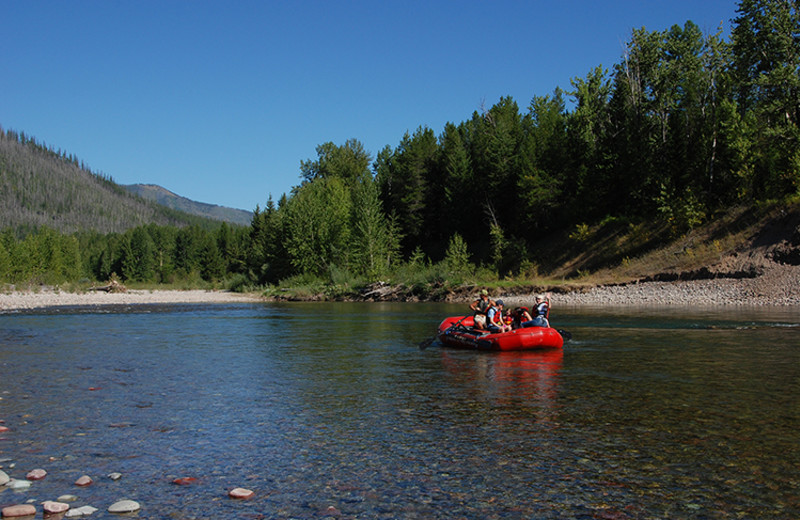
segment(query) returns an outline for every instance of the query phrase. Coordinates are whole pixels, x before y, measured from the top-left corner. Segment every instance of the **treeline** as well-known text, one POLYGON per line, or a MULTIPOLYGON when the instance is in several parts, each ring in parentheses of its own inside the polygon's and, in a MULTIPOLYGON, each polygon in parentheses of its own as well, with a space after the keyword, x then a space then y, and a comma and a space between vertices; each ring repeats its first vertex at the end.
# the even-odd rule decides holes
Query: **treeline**
MULTIPOLYGON (((502 98, 494 106, 474 112, 466 122, 447 124, 439 135, 425 126, 405 135, 396 147, 387 146, 373 158, 358 140, 318 145, 315 158, 300 163, 301 183, 275 203, 270 197, 264 209, 256 208, 250 227, 204 230, 196 226, 180 229, 158 226, 140 226, 120 234, 64 237, 63 258, 74 258, 72 241, 77 241, 82 275, 102 280, 113 272, 125 279, 166 281, 183 277, 262 285, 307 279, 378 281, 392 277, 408 280, 424 272, 429 279, 465 276, 479 266, 496 276, 530 274, 547 261, 539 251, 542 238, 556 234, 581 236, 591 224, 607 220, 631 224, 662 221, 675 233, 685 232, 732 206, 797 197, 800 187, 800 16, 797 3, 784 0, 740 0, 729 43, 719 34, 704 35, 692 21, 663 31, 634 30, 620 62, 609 70, 599 67, 572 81, 570 90, 555 89, 552 95, 534 97, 523 111, 512 98, 502 98)), ((26 243, 4 238, 5 255, 11 255, 26 243)), ((46 243, 55 239, 43 230, 24 239, 46 243)))
POLYGON ((123 233, 102 234, 94 231, 69 234, 58 233, 50 228, 42 227, 20 239, 11 229, 6 229, 0 236, 0 282, 11 284, 29 283, 55 285, 69 282, 107 280, 118 278, 125 281, 155 283, 215 283, 228 279, 235 273, 246 273, 249 228, 221 223, 214 231, 197 225, 180 227, 151 224, 130 229, 123 233))

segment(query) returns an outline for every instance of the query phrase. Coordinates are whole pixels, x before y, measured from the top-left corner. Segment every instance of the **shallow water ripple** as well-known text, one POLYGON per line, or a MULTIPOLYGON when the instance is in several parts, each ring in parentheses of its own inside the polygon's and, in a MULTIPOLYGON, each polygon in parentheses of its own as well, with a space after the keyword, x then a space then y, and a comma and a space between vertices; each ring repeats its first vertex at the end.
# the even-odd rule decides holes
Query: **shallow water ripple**
POLYGON ((800 329, 792 312, 760 309, 738 319, 730 311, 563 309, 552 318, 575 338, 562 351, 503 354, 416 348, 442 317, 464 311, 461 307, 430 304, 234 304, 163 306, 98 312, 92 309, 0 315, 0 418, 11 431, 0 434, 0 468, 19 479, 32 468, 45 468, 49 475, 23 492, 0 491, 0 504, 50 500, 69 492, 102 511, 121 497, 138 501, 144 518, 503 518, 800 518, 800 460, 795 439, 800 423, 800 329), (252 500, 231 500, 226 493, 237 486, 256 491, 252 500), (75 488, 72 482, 85 473, 96 480, 89 488, 75 488), (114 471, 124 475, 118 481, 105 477, 114 471))

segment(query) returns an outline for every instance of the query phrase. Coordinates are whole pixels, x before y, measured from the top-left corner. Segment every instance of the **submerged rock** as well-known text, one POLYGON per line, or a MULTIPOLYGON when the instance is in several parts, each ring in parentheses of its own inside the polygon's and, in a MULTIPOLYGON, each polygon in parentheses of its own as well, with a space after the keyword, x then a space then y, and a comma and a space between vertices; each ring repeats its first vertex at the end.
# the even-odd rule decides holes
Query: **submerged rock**
POLYGON ((7 518, 31 516, 36 514, 36 510, 35 506, 28 504, 21 504, 19 505, 14 505, 6 507, 2 509, 2 517, 7 518))
POLYGON ((78 486, 83 487, 91 485, 94 481, 88 475, 84 475, 77 479, 74 485, 78 486))
POLYGON ((31 487, 31 481, 18 479, 12 479, 5 485, 9 488, 15 490, 27 489, 27 488, 31 487))
POLYGON ((248 499, 255 495, 252 490, 241 488, 235 488, 228 493, 231 498, 242 499, 248 499))
POLYGON ((128 513, 140 510, 140 505, 136 502, 132 500, 121 500, 114 503, 108 508, 108 512, 115 513, 128 513))
POLYGON ((78 508, 73 509, 69 509, 65 514, 65 518, 70 518, 86 516, 92 515, 93 513, 97 511, 97 508, 90 506, 86 505, 78 508))
POLYGON ((53 501, 46 501, 42 503, 43 509, 46 514, 57 514, 65 512, 70 508, 69 504, 61 502, 53 501))
POLYGON ((6 485, 10 480, 10 478, 4 471, 0 470, 0 486, 6 485))
POLYGON ((47 472, 43 469, 34 469, 27 473, 26 478, 31 481, 40 480, 46 478, 47 472))

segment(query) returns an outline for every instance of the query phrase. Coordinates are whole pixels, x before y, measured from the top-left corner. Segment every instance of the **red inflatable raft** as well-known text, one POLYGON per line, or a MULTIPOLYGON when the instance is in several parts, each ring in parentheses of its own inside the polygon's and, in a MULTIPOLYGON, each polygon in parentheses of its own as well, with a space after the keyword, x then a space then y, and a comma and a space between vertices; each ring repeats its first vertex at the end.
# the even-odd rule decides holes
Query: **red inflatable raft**
POLYGON ((516 329, 503 333, 490 333, 473 329, 473 316, 462 317, 457 316, 444 319, 438 327, 438 338, 442 344, 452 347, 482 350, 504 351, 542 349, 559 349, 563 348, 564 338, 556 329, 548 327, 533 327, 516 329))

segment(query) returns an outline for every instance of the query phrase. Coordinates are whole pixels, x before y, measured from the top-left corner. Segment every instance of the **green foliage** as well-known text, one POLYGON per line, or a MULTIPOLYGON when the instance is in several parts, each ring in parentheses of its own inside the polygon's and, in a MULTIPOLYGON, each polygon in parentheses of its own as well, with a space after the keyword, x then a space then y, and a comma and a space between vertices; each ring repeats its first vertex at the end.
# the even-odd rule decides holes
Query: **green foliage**
POLYGON ((154 280, 155 276, 155 246, 152 239, 145 229, 140 227, 132 230, 123 237, 121 264, 121 275, 124 280, 143 282, 149 282, 154 280))
POLYGON ((662 185, 660 194, 657 199, 658 205, 658 212, 672 227, 675 234, 683 233, 696 227, 703 223, 706 216, 702 205, 698 199, 689 188, 679 197, 670 193, 664 185, 662 185))
POLYGON ((575 226, 575 229, 569 236, 570 239, 578 242, 586 242, 591 236, 590 228, 588 224, 584 223, 580 223, 575 226))
POLYGON ((450 239, 446 252, 445 257, 442 263, 447 272, 459 276, 465 276, 475 270, 470 261, 469 254, 467 248, 467 244, 461 236, 456 233, 450 239))
POLYGON ((343 146, 338 146, 331 142, 324 143, 316 148, 318 158, 314 161, 310 160, 301 161, 301 176, 306 184, 317 179, 322 179, 330 177, 336 177, 347 183, 353 183, 358 179, 368 174, 371 157, 364 149, 362 144, 357 139, 349 139, 343 146))
POLYGON ((287 231, 286 246, 292 265, 299 273, 324 274, 330 264, 346 265, 351 233, 349 222, 351 207, 350 194, 342 180, 336 176, 317 179, 300 187, 288 202, 286 209, 286 221, 287 231))
POLYGON ((432 176, 437 175, 437 166, 438 144, 433 131, 428 128, 419 127, 413 135, 405 134, 396 150, 392 151, 386 149, 382 151, 376 163, 376 176, 384 209, 389 214, 395 215, 400 234, 403 238, 403 251, 408 252, 428 238, 429 231, 425 225, 427 216, 431 214, 432 206, 430 202, 434 197, 430 192, 436 188, 431 185, 432 176))
POLYGON ((350 257, 352 265, 356 272, 374 281, 388 274, 391 268, 398 258, 401 238, 394 220, 387 219, 383 211, 376 183, 370 177, 366 177, 356 183, 352 193, 353 203, 353 224, 350 257))

